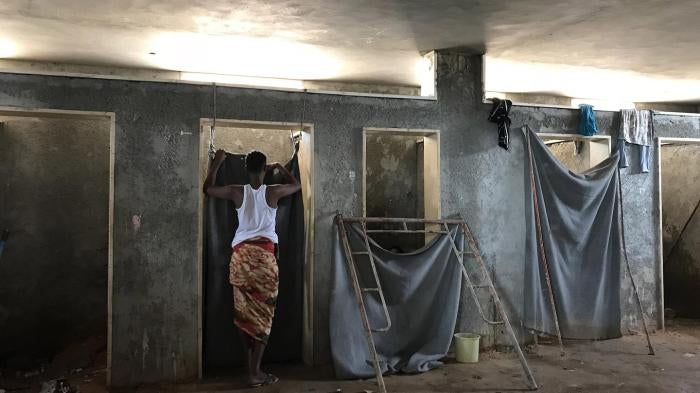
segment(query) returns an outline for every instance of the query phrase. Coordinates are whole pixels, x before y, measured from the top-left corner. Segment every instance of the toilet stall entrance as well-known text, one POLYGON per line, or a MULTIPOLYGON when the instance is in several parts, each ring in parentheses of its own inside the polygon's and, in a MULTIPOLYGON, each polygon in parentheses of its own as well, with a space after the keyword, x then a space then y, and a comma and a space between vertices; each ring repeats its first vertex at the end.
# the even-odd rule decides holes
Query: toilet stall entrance
POLYGON ((700 139, 680 138, 659 138, 657 148, 659 157, 660 225, 662 244, 663 270, 663 295, 666 323, 672 324, 674 319, 679 324, 684 319, 700 319, 700 306, 697 300, 700 296, 700 168, 700 139))
MULTIPOLYGON (((261 123, 217 119, 214 134, 214 146, 227 152, 227 157, 218 174, 216 184, 246 184, 248 179, 244 164, 245 154, 253 150, 262 151, 267 157, 268 163, 280 162, 302 182, 302 191, 278 202, 276 231, 279 237, 279 293, 269 342, 263 359, 263 363, 298 363, 310 360, 310 327, 309 318, 310 280, 311 270, 310 247, 312 230, 311 215, 313 201, 310 194, 311 142, 311 126, 292 123, 261 123)), ((203 376, 216 376, 233 374, 244 365, 244 353, 239 334, 233 322, 233 295, 229 279, 230 243, 238 223, 233 202, 203 196, 200 214, 200 225, 202 251, 200 303, 201 315, 201 368, 203 376)), ((209 151, 211 136, 210 121, 202 120, 200 160, 200 184, 204 179, 210 162, 209 151)), ((272 184, 280 181, 280 176, 268 173, 265 183, 272 184)))
POLYGON ((9 233, 0 262, 0 373, 0 386, 13 391, 12 383, 2 380, 19 375, 42 380, 94 371, 95 378, 109 384, 110 357, 111 305, 114 137, 114 113, 76 111, 0 109, 0 231, 9 233))

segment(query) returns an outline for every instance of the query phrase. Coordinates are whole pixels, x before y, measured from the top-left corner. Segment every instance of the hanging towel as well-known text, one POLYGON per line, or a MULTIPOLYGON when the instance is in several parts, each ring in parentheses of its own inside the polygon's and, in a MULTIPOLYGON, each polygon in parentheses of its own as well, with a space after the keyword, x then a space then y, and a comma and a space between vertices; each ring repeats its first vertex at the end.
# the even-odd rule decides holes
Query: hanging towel
POLYGON ((632 144, 640 146, 639 159, 641 173, 648 173, 651 165, 651 148, 654 138, 653 124, 651 111, 639 111, 632 109, 622 109, 620 113, 621 118, 618 139, 618 144, 621 158, 620 163, 621 168, 627 167, 628 163, 625 149, 626 143, 632 144))
POLYGON ((594 110, 592 105, 584 104, 580 104, 580 111, 579 134, 586 136, 593 136, 598 132, 596 122, 594 110))
POLYGON ((650 111, 639 111, 632 109, 622 109, 621 112, 620 133, 619 138, 623 138, 628 143, 646 146, 652 146, 654 137, 650 111))
POLYGON ((507 150, 509 145, 509 130, 511 123, 509 116, 509 112, 512 106, 512 102, 509 100, 501 100, 497 98, 491 98, 493 104, 489 115, 488 120, 498 125, 498 145, 507 150))

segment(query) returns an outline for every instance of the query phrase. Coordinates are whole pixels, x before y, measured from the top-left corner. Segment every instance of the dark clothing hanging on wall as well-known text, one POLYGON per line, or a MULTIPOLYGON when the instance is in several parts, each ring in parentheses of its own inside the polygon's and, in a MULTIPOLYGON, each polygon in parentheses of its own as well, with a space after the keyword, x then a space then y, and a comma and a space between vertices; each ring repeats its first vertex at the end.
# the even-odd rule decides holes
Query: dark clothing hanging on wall
POLYGON ((549 274, 562 337, 574 339, 602 339, 619 337, 621 316, 620 303, 620 270, 622 257, 621 230, 619 219, 617 153, 582 174, 575 174, 562 165, 538 136, 527 128, 525 132, 526 141, 525 170, 529 211, 527 213, 524 323, 527 328, 550 334, 556 334, 546 278, 546 269, 549 274), (537 226, 536 215, 540 218, 541 233, 537 226))
POLYGON ((509 112, 512 106, 512 102, 509 100, 501 100, 497 98, 491 98, 493 104, 488 119, 489 121, 497 124, 498 128, 498 145, 508 151, 509 145, 509 131, 511 123, 511 119, 509 117, 509 112))
MULTIPOLYGON (((203 354, 205 374, 230 374, 235 366, 243 366, 244 353, 238 332, 233 322, 233 308, 232 287, 229 281, 229 264, 232 251, 231 242, 238 224, 234 202, 210 197, 206 202, 205 217, 206 239, 204 273, 204 311, 203 354)), ((279 293, 270 337, 264 358, 264 362, 292 362, 301 361, 302 353, 304 236, 304 212, 302 196, 300 192, 279 201, 275 227, 279 238, 279 293)), ((237 184, 248 184, 248 176, 244 166, 244 155, 227 154, 216 179, 216 185, 237 184)), ((300 172, 296 154, 285 166, 298 180, 300 172)), ((282 176, 267 174, 264 184, 278 184, 283 182, 282 176)))

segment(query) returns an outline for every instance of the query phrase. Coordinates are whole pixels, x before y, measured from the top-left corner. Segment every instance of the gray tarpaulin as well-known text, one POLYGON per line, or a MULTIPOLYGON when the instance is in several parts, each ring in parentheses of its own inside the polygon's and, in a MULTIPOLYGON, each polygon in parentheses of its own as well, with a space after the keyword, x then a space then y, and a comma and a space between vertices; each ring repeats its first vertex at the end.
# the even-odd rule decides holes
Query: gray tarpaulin
POLYGON ((527 196, 526 215, 528 219, 526 239, 524 320, 527 328, 551 334, 556 333, 545 276, 545 260, 549 271, 561 331, 563 338, 584 339, 599 339, 620 337, 620 271, 622 252, 619 221, 617 167, 619 157, 616 153, 595 167, 582 174, 572 173, 556 159, 541 139, 526 127, 524 131, 526 140, 525 169, 527 196), (540 246, 536 217, 538 210, 541 224, 541 239, 544 250, 544 259, 537 250, 540 246), (533 179, 537 205, 533 203, 531 186, 533 179))
MULTIPOLYGON (((441 235, 423 249, 409 254, 396 254, 381 248, 375 244, 371 245, 392 322, 390 331, 372 333, 384 372, 399 372, 413 373, 427 371, 440 365, 439 361, 448 351, 455 328, 460 295, 461 271, 446 235, 441 235)), ((358 307, 346 265, 345 257, 336 226, 334 233, 333 270, 330 317, 330 331, 332 355, 337 378, 363 378, 375 376, 358 307)), ((379 298, 373 293, 367 293, 364 297, 371 327, 378 328, 385 326, 385 319, 379 298)), ((355 258, 361 287, 375 287, 367 256, 360 256, 355 258)), ((347 224, 349 241, 354 252, 364 250, 364 244, 357 229, 347 224)), ((456 240, 458 247, 462 247, 463 236, 459 235, 456 240)))

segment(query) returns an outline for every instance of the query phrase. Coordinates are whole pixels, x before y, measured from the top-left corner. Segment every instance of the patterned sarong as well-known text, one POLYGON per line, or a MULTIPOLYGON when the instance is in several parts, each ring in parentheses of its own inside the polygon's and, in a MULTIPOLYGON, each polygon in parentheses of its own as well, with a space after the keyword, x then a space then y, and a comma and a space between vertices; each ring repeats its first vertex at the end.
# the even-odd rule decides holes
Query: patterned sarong
POLYGON ((265 238, 254 238, 239 244, 234 247, 230 263, 230 282, 233 286, 234 312, 234 322, 237 327, 254 339, 266 343, 270 333, 278 292, 278 286, 279 282, 277 260, 275 252, 276 246, 273 242, 265 238))

